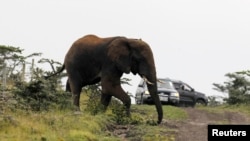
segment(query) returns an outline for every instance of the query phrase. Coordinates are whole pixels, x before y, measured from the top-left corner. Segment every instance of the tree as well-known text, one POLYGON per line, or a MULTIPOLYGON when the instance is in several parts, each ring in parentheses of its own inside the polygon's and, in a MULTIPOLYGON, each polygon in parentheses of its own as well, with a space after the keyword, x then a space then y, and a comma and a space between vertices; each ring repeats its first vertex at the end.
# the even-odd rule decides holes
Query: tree
POLYGON ((23 56, 22 54, 23 50, 18 47, 0 45, 0 75, 1 79, 0 84, 1 88, 0 101, 0 110, 2 109, 6 109, 7 107, 11 107, 16 103, 14 98, 14 94, 12 92, 13 89, 16 88, 16 82, 20 82, 24 84, 25 65, 28 64, 27 59, 35 56, 39 56, 42 54, 40 53, 33 53, 27 56, 23 56))
POLYGON ((23 49, 18 48, 20 47, 16 47, 10 46, 0 45, 0 72, 2 75, 3 76, 7 78, 13 78, 17 77, 16 74, 19 77, 23 77, 19 75, 23 75, 24 75, 25 71, 25 65, 28 64, 27 59, 35 56, 39 56, 42 54, 40 53, 33 53, 27 56, 24 56, 22 55, 23 49), (19 69, 16 68, 19 67, 19 69))
POLYGON ((250 70, 246 70, 248 71, 243 71, 231 73, 227 73, 225 76, 229 78, 228 81, 224 82, 224 84, 220 84, 214 83, 213 84, 215 88, 214 89, 220 92, 224 93, 228 93, 229 98, 225 99, 228 104, 238 104, 242 103, 246 104, 250 104, 250 70))

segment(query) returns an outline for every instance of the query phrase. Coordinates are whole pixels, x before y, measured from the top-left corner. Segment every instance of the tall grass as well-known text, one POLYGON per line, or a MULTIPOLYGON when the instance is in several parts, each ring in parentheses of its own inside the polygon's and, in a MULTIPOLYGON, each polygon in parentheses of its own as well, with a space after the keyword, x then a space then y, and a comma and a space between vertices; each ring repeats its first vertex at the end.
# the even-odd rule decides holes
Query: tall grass
POLYGON ((98 138, 102 137, 106 127, 107 121, 107 115, 99 115, 93 116, 89 114, 75 114, 70 111, 53 111, 55 112, 37 113, 24 113, 20 112, 16 113, 11 113, 7 116, 1 116, 0 121, 0 141, 19 141, 23 140, 28 141, 45 141, 49 140, 50 141, 68 141, 73 140, 71 141, 82 140, 98 140, 98 138))

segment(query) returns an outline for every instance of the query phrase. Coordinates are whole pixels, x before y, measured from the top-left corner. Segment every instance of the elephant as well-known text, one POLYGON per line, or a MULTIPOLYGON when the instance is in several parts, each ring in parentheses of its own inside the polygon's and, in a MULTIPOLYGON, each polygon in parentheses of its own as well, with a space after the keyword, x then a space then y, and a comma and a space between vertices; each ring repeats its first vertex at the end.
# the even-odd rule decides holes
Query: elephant
POLYGON ((101 102, 106 109, 111 100, 112 96, 117 98, 122 101, 126 108, 127 115, 129 116, 130 114, 131 99, 125 92, 122 88, 120 79, 123 73, 129 74, 131 71, 134 75, 138 74, 147 82, 147 86, 150 94, 155 104, 158 115, 158 119, 157 123, 160 124, 162 120, 163 116, 163 112, 162 105, 157 94, 156 71, 154 59, 152 51, 149 45, 145 42, 140 39, 136 39, 124 37, 123 36, 109 37, 102 38, 95 35, 90 34, 82 37, 75 41, 70 48, 67 53, 65 57, 63 65, 59 71, 51 75, 55 75, 62 72, 65 68, 67 73, 68 78, 67 82, 66 89, 72 93, 73 101, 74 106, 79 110, 80 110, 79 102, 81 90, 83 86, 95 84, 99 82, 101 83, 101 102))

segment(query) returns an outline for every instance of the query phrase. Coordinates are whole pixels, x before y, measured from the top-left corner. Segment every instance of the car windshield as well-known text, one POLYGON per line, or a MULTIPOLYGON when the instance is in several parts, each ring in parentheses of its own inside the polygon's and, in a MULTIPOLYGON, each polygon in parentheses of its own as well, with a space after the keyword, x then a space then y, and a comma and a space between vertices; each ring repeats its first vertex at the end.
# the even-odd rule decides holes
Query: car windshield
POLYGON ((157 82, 158 89, 159 88, 165 88, 170 89, 174 89, 174 87, 171 81, 160 79, 161 82, 157 82))

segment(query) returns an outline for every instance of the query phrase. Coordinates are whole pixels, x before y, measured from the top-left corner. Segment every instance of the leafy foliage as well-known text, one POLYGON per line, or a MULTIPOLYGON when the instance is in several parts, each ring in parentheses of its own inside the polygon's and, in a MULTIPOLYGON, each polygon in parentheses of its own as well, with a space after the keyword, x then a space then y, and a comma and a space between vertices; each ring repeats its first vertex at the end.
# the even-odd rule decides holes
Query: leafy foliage
POLYGON ((17 102, 14 98, 14 93, 13 95, 12 91, 15 86, 15 82, 20 82, 24 83, 25 79, 25 65, 30 63, 26 60, 29 58, 42 55, 40 54, 42 53, 33 53, 27 56, 23 56, 22 51, 24 50, 17 47, 0 45, 0 80, 1 78, 0 84, 1 88, 0 101, 0 112, 4 111, 9 108, 13 108, 13 107, 17 102))
POLYGON ((84 90, 88 97, 88 100, 87 101, 85 110, 89 112, 93 115, 95 115, 101 112, 103 112, 104 108, 100 103, 101 91, 100 84, 98 83, 99 84, 90 85, 85 87, 84 90))
POLYGON ((220 105, 220 102, 215 99, 218 97, 212 96, 208 96, 209 106, 216 106, 220 105))
POLYGON ((47 80, 45 80, 42 76, 43 72, 42 70, 37 68, 34 72, 35 76, 34 80, 30 82, 26 82, 18 81, 15 82, 15 87, 13 91, 14 94, 17 101, 18 101, 16 107, 18 107, 26 110, 39 111, 47 111, 50 109, 48 108, 56 107, 60 109, 68 108, 71 104, 71 96, 69 93, 62 91, 58 82, 58 78, 57 77, 47 80))
POLYGON ((23 49, 21 49, 18 47, 8 46, 0 45, 0 70, 1 72, 6 74, 6 76, 10 77, 16 73, 16 74, 20 73, 20 70, 17 69, 18 66, 23 66, 28 63, 27 60, 27 59, 32 57, 39 56, 42 54, 40 53, 33 53, 29 55, 25 56, 22 55, 22 53, 23 49), (3 72, 4 71, 6 72, 3 72))
POLYGON ((225 99, 228 104, 250 104, 250 72, 248 69, 247 71, 243 71, 231 73, 227 73, 225 76, 229 78, 229 80, 225 82, 223 83, 225 84, 219 84, 215 83, 213 84, 215 88, 214 89, 220 92, 227 93, 228 93, 229 97, 230 98, 225 99))
POLYGON ((40 111, 49 110, 50 107, 56 107, 62 109, 67 107, 72 104, 70 104, 70 94, 65 92, 62 90, 61 81, 60 81, 63 76, 58 76, 45 81, 44 74, 50 74, 56 71, 54 65, 58 65, 59 63, 55 61, 47 59, 42 59, 38 62, 43 63, 48 63, 51 65, 53 72, 45 71, 39 68, 34 69, 34 61, 32 61, 32 66, 30 71, 31 77, 30 81, 25 81, 25 65, 30 63, 26 61, 28 58, 41 55, 41 53, 33 53, 27 56, 23 56, 22 53, 23 50, 18 47, 6 46, 0 46, 0 71, 2 74, 3 83, 1 84, 3 93, 0 98, 3 99, 8 99, 6 100, 0 101, 0 109, 4 109, 1 107, 9 107, 14 110, 14 109, 18 108, 35 111, 40 111), (21 65, 21 70, 16 68, 21 65), (11 105, 10 103, 11 98, 11 105), (1 106, 6 105, 8 106, 1 106))

